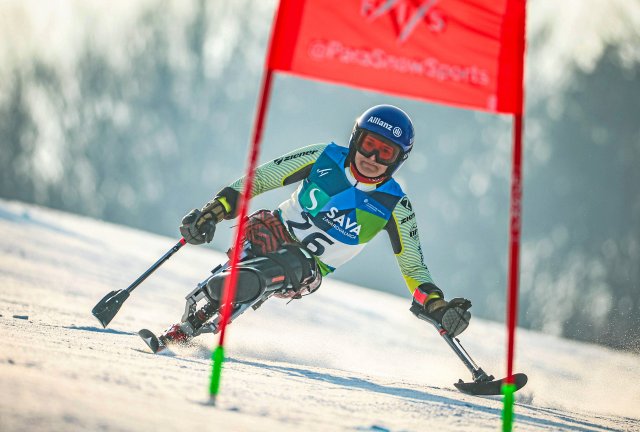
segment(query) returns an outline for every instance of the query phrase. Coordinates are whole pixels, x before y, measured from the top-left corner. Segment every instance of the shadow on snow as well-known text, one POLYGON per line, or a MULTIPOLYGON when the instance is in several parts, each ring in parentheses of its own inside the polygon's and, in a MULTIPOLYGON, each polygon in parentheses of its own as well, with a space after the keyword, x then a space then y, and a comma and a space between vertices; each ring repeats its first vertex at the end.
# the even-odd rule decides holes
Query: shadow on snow
POLYGON ((62 328, 73 330, 77 330, 93 332, 101 333, 105 333, 121 335, 133 335, 136 333, 116 330, 110 329, 105 329, 93 326, 66 326, 62 328))
MULTIPOLYGON (((272 365, 253 361, 241 360, 227 357, 226 361, 234 363, 277 371, 290 376, 307 378, 321 381, 349 388, 360 389, 417 401, 421 401, 442 403, 450 406, 465 407, 484 412, 501 418, 501 409, 488 407, 443 396, 437 396, 423 391, 393 386, 385 386, 357 377, 343 377, 321 372, 317 372, 298 367, 272 365)), ((531 410, 544 412, 548 415, 553 415, 565 422, 559 422, 551 420, 538 418, 516 412, 516 421, 519 423, 556 428, 563 430, 596 432, 601 431, 616 431, 617 429, 597 425, 571 417, 565 414, 528 405, 526 407, 531 410)))

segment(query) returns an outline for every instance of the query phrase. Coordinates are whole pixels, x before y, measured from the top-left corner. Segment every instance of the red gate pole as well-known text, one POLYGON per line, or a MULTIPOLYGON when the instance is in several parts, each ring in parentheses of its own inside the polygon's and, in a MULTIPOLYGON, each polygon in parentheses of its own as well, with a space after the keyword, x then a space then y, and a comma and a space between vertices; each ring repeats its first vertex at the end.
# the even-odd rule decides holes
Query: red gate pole
POLYGON ((523 123, 522 114, 515 114, 514 119, 513 175, 511 194, 510 235, 509 266, 508 287, 509 285, 508 297, 507 320, 509 333, 508 342, 508 355, 507 370, 510 383, 512 381, 515 338, 515 332, 517 321, 518 298, 519 286, 519 262, 521 227, 522 176, 522 135, 523 123))
POLYGON ((513 134, 510 219, 509 239, 508 282, 506 315, 507 337, 507 377, 502 387, 502 392, 504 396, 503 419, 503 432, 511 432, 513 425, 514 392, 516 391, 513 374, 515 351, 515 339, 517 323, 519 284, 519 265, 521 232, 523 160, 523 128, 524 106, 524 57, 526 42, 525 30, 526 20, 526 0, 515 1, 510 5, 518 10, 514 15, 512 24, 518 27, 518 37, 510 42, 516 51, 517 56, 513 68, 511 78, 518 78, 520 88, 514 113, 513 134))
POLYGON ((231 273, 225 281, 222 298, 220 336, 218 345, 212 354, 212 372, 209 393, 209 405, 215 405, 216 397, 219 391, 222 365, 224 361, 224 343, 227 327, 232 311, 231 303, 235 296, 238 272, 237 268, 248 211, 259 153, 261 138, 269 100, 273 71, 267 68, 265 72, 260 93, 258 110, 255 117, 251 148, 245 180, 244 189, 239 201, 239 218, 235 233, 235 237, 230 260, 231 273))
POLYGON ((519 263, 521 228, 522 186, 522 147, 523 115, 519 113, 514 115, 513 132, 512 173, 510 219, 509 254, 508 292, 507 311, 507 330, 508 334, 507 349, 507 377, 502 389, 504 397, 503 420, 503 432, 508 432, 512 430, 513 418, 513 408, 515 387, 513 377, 513 369, 515 346, 515 338, 517 319, 519 283, 519 263))
POLYGON ((224 345, 225 332, 231 313, 231 302, 235 297, 237 277, 237 265, 241 248, 241 244, 246 224, 246 219, 252 192, 262 133, 270 93, 272 78, 272 70, 267 68, 263 81, 259 102, 259 108, 256 115, 255 124, 252 140, 252 146, 245 181, 244 190, 239 203, 239 220, 235 234, 234 246, 230 260, 231 270, 230 277, 225 281, 221 309, 222 313, 220 339, 219 345, 224 345))
POLYGON ((231 303, 235 297, 237 279, 238 273, 237 268, 243 235, 245 230, 247 216, 253 188, 255 173, 270 96, 273 75, 274 71, 271 66, 279 20, 281 20, 282 5, 280 3, 276 10, 268 46, 261 88, 258 103, 258 109, 255 117, 252 138, 252 144, 245 179, 244 189, 239 201, 239 220, 236 228, 234 244, 230 260, 231 272, 224 285, 222 299, 220 336, 218 345, 212 354, 212 372, 209 393, 210 397, 209 404, 215 405, 216 397, 219 391, 222 364, 224 360, 224 343, 227 327, 232 311, 231 303))

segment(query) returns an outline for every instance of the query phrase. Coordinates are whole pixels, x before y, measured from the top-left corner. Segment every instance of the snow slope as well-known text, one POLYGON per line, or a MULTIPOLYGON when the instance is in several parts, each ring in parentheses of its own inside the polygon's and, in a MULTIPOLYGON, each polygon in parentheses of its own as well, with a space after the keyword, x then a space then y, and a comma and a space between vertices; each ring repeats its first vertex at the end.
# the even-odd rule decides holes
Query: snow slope
MULTIPOLYGON (((0 431, 145 430, 182 430, 197 429, 240 431, 334 431, 495 431, 500 429, 501 398, 473 397, 458 393, 451 384, 461 378, 468 381, 470 374, 435 332, 408 312, 409 300, 326 279, 318 293, 291 304, 275 299, 244 315, 229 328, 227 355, 218 407, 205 406, 210 370, 210 350, 217 338, 205 335, 192 347, 164 355, 152 356, 134 332, 145 327, 159 332, 181 317, 184 297, 224 256, 207 248, 187 246, 140 286, 105 330, 89 312, 96 302, 111 289, 124 288, 174 244, 176 240, 51 210, 0 200, 0 314, 0 431)), ((516 369, 528 373, 531 382, 517 395, 516 431, 640 431, 640 356, 521 330, 518 335, 516 369)), ((504 326, 476 319, 460 340, 477 362, 489 373, 504 376, 504 326)))

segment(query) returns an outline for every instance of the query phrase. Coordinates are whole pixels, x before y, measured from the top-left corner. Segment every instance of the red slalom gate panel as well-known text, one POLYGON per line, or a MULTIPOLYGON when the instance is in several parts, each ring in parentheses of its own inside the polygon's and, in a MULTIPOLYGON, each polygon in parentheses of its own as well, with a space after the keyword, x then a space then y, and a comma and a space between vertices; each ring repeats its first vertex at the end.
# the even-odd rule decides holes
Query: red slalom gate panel
POLYGON ((273 38, 273 48, 268 64, 268 68, 298 75, 367 89, 497 113, 520 113, 522 108, 522 87, 523 67, 519 41, 524 39, 525 0, 281 0, 273 38))

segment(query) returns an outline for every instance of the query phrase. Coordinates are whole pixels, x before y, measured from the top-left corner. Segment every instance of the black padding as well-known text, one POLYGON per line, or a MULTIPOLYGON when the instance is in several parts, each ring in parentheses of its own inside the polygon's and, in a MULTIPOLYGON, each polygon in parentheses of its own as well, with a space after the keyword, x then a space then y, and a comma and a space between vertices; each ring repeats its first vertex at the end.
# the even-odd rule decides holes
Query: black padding
POLYGON ((391 217, 388 221, 384 228, 387 232, 391 243, 394 254, 399 255, 402 251, 402 243, 400 237, 399 229, 394 217, 391 217))
POLYGON ((273 253, 267 254, 267 257, 281 267, 286 277, 286 281, 294 291, 299 291, 302 285, 302 281, 306 279, 311 273, 309 261, 302 253, 298 247, 291 245, 286 245, 281 249, 273 253))
POLYGON ((284 179, 283 184, 285 186, 298 182, 308 177, 312 170, 313 164, 308 164, 310 165, 305 166, 284 179))
MULTIPOLYGON (((264 283, 259 274, 254 269, 244 268, 239 269, 235 295, 233 303, 245 303, 250 302, 259 297, 264 290, 264 283)), ((230 270, 225 270, 210 279, 207 284, 207 288, 210 295, 213 299, 222 302, 222 293, 225 282, 230 273, 230 270)))
MULTIPOLYGON (((291 245, 286 246, 265 256, 252 257, 240 263, 236 293, 234 303, 247 303, 256 299, 266 291, 275 291, 283 289, 298 291, 302 288, 302 283, 315 277, 317 272, 314 266, 315 262, 312 257, 307 257, 298 247, 291 245)), ((230 269, 227 268, 211 277, 207 283, 207 289, 212 299, 221 302, 225 281, 230 274, 230 269)))

